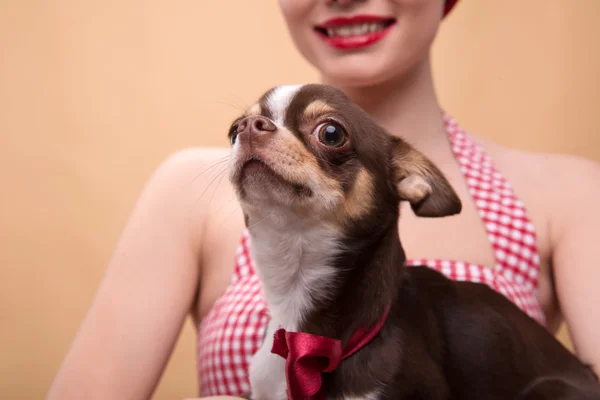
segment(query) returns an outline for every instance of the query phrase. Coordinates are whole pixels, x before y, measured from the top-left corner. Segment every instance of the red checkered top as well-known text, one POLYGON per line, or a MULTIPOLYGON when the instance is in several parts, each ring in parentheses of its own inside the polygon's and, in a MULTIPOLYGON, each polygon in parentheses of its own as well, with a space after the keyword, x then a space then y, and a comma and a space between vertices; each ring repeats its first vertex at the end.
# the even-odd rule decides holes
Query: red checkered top
MULTIPOLYGON (((545 326, 545 318, 537 297, 539 262, 534 226, 528 218, 523 204, 516 196, 511 186, 494 166, 492 161, 479 144, 472 138, 447 114, 444 119, 453 152, 467 181, 468 186, 495 252, 495 267, 491 268, 463 261, 424 259, 408 260, 408 265, 426 265, 436 269, 453 279, 484 283, 504 295, 541 324, 545 326)), ((249 253, 247 232, 244 233, 237 251, 236 262, 232 282, 200 324, 198 340, 198 370, 201 395, 234 395, 249 392, 248 368, 251 357, 257 351, 263 340, 269 318, 267 307, 261 293, 261 286, 249 253)))

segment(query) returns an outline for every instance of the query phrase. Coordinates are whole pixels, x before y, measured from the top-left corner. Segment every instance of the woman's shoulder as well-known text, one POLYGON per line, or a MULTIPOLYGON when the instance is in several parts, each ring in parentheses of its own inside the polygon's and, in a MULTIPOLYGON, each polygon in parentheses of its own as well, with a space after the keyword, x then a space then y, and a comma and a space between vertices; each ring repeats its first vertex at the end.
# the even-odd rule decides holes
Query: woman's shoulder
POLYGON ((176 170, 177 172, 185 174, 194 172, 197 167, 218 161, 224 161, 228 159, 230 152, 229 148, 221 147, 192 147, 180 149, 166 156, 159 165, 159 169, 176 170))
POLYGON ((202 209, 205 204, 206 197, 202 195, 210 184, 213 188, 212 196, 218 196, 222 190, 227 191, 230 187, 227 177, 229 164, 229 152, 227 148, 211 147, 184 148, 167 156, 160 162, 146 183, 144 191, 147 195, 161 198, 168 202, 171 201, 179 203, 172 206, 191 206, 195 209, 202 209))
POLYGON ((210 218, 214 204, 223 203, 224 199, 229 200, 233 194, 233 189, 228 179, 229 157, 230 152, 228 148, 210 147, 195 147, 178 150, 165 157, 158 165, 146 183, 141 197, 148 197, 162 204, 162 209, 172 209, 174 213, 180 213, 182 218, 190 225, 190 234, 201 235, 205 225, 210 218))
POLYGON ((536 182, 537 189, 548 190, 552 192, 563 192, 567 190, 577 193, 582 190, 587 191, 586 184, 597 186, 600 175, 600 163, 582 156, 560 153, 538 152, 519 149, 498 144, 491 141, 479 139, 479 141, 491 157, 498 170, 510 181, 536 182))
POLYGON ((532 214, 541 214, 545 223, 556 226, 565 226, 570 224, 586 214, 592 216, 596 213, 600 216, 600 211, 595 211, 593 204, 598 202, 600 195, 600 163, 581 156, 559 153, 537 152, 513 148, 484 140, 479 141, 491 157, 497 168, 514 189, 516 194, 521 197, 532 214))
POLYGON ((179 150, 167 155, 158 165, 150 178, 150 183, 157 182, 157 190, 165 186, 170 190, 177 188, 185 193, 193 193, 197 190, 202 190, 205 183, 217 175, 221 177, 226 177, 229 165, 229 150, 225 148, 215 147, 194 147, 179 150))

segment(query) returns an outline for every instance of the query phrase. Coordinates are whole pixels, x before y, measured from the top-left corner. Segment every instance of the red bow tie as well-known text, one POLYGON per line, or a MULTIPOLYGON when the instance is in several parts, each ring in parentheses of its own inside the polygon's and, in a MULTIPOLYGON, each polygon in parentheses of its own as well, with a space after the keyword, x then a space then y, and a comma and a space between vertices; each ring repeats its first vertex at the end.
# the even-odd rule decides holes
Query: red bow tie
POLYGON ((370 329, 359 328, 354 331, 347 344, 342 350, 341 340, 300 332, 288 332, 284 329, 280 329, 275 332, 273 345, 271 352, 286 359, 286 376, 288 388, 288 400, 305 400, 309 399, 320 400, 325 399, 325 394, 322 388, 322 372, 333 372, 339 365, 342 360, 350 356, 367 344, 378 334, 385 322, 389 309, 389 305, 380 320, 370 329))

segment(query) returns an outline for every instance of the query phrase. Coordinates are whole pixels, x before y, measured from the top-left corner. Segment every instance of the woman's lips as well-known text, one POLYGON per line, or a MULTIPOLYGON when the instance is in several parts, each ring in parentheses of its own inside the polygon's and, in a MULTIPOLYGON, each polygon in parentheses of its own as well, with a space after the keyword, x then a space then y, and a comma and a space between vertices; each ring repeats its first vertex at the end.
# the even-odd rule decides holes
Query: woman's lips
POLYGON ((330 19, 315 27, 315 31, 320 38, 326 43, 331 46, 338 49, 356 49, 365 47, 375 43, 383 38, 391 29, 397 20, 393 18, 364 15, 358 15, 350 18, 343 17, 330 19))

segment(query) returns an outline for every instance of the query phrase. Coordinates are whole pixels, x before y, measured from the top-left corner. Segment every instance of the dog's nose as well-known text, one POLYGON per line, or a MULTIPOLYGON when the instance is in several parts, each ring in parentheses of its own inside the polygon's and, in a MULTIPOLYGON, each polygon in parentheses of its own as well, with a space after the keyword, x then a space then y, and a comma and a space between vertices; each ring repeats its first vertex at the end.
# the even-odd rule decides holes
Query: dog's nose
POLYGON ((241 120, 238 125, 237 129, 238 135, 259 135, 264 134, 268 132, 275 132, 277 128, 273 122, 269 119, 265 117, 258 115, 251 115, 241 120))

